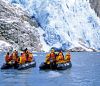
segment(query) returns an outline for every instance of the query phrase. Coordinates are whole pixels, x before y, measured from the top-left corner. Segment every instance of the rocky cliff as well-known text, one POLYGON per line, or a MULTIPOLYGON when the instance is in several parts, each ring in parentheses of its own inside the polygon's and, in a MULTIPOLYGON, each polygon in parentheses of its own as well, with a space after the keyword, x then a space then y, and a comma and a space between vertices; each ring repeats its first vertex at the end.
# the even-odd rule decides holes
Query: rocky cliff
POLYGON ((34 19, 34 21, 32 20, 31 19, 28 14, 23 11, 19 8, 14 7, 9 4, 4 2, 1 0, 0 1, 0 40, 3 40, 7 42, 12 45, 13 48, 14 46, 14 49, 18 49, 22 50, 27 47, 33 49, 37 51, 40 51, 41 50, 41 46, 40 41, 39 34, 37 30, 38 25, 34 19))

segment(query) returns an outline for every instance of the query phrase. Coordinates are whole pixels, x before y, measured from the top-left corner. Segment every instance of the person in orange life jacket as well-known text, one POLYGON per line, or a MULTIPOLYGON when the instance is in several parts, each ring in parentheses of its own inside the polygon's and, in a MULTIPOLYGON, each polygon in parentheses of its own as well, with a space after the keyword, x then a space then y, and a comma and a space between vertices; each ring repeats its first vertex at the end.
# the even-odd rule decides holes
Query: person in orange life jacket
POLYGON ((21 53, 21 55, 18 60, 19 65, 20 64, 22 64, 26 63, 26 54, 25 53, 21 53))
POLYGON ((53 49, 51 49, 50 56, 50 60, 53 60, 54 63, 56 61, 56 57, 55 50, 53 49))
POLYGON ((47 54, 45 59, 45 63, 48 64, 50 64, 50 54, 47 54))
POLYGON ((64 61, 64 56, 62 51, 61 50, 58 54, 57 58, 56 56, 56 61, 59 62, 64 61))
POLYGON ((17 61, 18 57, 18 52, 15 50, 14 50, 10 57, 11 61, 13 61, 15 63, 17 61))
POLYGON ((15 65, 19 64, 18 63, 19 56, 18 55, 18 51, 15 50, 14 52, 15 54, 15 65))
POLYGON ((28 49, 26 48, 23 53, 24 53, 26 58, 26 62, 28 62, 28 55, 29 57, 28 53, 28 49))
POLYGON ((53 49, 51 49, 50 56, 50 66, 51 70, 52 68, 56 68, 56 57, 55 50, 53 49))
POLYGON ((71 60, 71 56, 69 51, 68 51, 65 56, 65 61, 70 62, 71 60))
POLYGON ((33 60, 33 54, 29 51, 27 50, 26 54, 27 52, 27 62, 32 62, 33 60))
POLYGON ((23 64, 27 62, 28 62, 28 49, 26 48, 23 52, 22 54, 21 52, 21 56, 19 58, 19 64, 23 64))
POLYGON ((52 48, 50 53, 46 55, 45 62, 46 64, 50 64, 51 61, 54 62, 56 61, 56 57, 54 49, 53 50, 52 48))
POLYGON ((18 56, 17 58, 18 54, 17 56, 17 51, 15 49, 12 54, 10 56, 10 60, 9 64, 15 64, 17 60, 18 56))
POLYGON ((33 54, 26 48, 24 51, 24 52, 26 56, 26 62, 32 62, 33 60, 33 54))
POLYGON ((5 61, 7 65, 8 64, 10 60, 9 52, 8 51, 5 57, 5 61))

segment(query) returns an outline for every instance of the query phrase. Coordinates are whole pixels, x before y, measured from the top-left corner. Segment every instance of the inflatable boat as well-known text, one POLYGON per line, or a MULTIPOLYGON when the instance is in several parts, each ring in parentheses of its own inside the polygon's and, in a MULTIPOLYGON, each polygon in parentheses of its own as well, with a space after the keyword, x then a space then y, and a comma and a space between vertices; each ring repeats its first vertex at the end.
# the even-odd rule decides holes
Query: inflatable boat
POLYGON ((37 66, 36 65, 36 62, 34 61, 30 62, 31 63, 27 62, 27 63, 21 65, 17 64, 8 64, 4 63, 1 68, 2 69, 19 69, 17 70, 27 69, 33 67, 37 66))
POLYGON ((14 68, 14 65, 10 64, 8 64, 4 63, 1 67, 1 69, 9 69, 14 68))
POLYGON ((27 69, 33 67, 37 66, 36 65, 36 62, 35 61, 31 61, 33 62, 23 64, 18 66, 17 69, 20 70, 27 69))
POLYGON ((59 64, 53 63, 47 64, 44 62, 42 63, 41 64, 39 67, 41 70, 49 69, 56 70, 64 70, 72 67, 72 63, 70 62, 66 63, 68 62, 61 63, 57 63, 59 64))

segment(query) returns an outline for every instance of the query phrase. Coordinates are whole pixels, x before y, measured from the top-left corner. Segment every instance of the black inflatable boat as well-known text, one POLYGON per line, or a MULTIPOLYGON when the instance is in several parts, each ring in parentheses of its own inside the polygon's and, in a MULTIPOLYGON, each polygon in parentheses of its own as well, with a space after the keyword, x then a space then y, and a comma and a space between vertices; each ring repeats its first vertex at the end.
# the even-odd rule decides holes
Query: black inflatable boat
POLYGON ((37 62, 33 61, 30 63, 26 63, 22 65, 19 65, 17 69, 20 70, 27 69, 33 67, 37 66, 36 65, 36 63, 37 62))
POLYGON ((30 62, 31 63, 27 62, 27 63, 21 65, 15 64, 8 64, 4 63, 1 68, 2 69, 19 69, 17 70, 27 69, 33 67, 37 66, 36 65, 36 62, 34 61, 30 62))
POLYGON ((60 70, 64 70, 72 67, 72 63, 70 62, 66 63, 68 62, 56 64, 56 63, 47 64, 44 62, 45 63, 40 63, 42 64, 38 67, 43 70, 47 69, 60 70))

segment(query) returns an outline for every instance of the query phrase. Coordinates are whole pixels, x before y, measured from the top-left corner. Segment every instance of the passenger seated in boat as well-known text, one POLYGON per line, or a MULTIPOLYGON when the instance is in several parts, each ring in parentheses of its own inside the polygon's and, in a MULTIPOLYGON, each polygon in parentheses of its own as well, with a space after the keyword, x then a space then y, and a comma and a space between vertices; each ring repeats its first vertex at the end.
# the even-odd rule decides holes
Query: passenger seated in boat
POLYGON ((16 60, 18 57, 18 52, 15 50, 14 50, 10 57, 12 59, 10 60, 16 61, 16 60))
POLYGON ((28 52, 28 57, 27 62, 32 62, 33 60, 33 54, 30 52, 28 52))
POLYGON ((26 63, 26 57, 25 53, 21 53, 21 56, 19 58, 19 62, 17 63, 22 64, 26 63))
POLYGON ((68 51, 65 56, 65 60, 66 62, 70 62, 71 60, 71 56, 69 51, 68 51))
POLYGON ((55 50, 53 49, 50 50, 52 51, 48 54, 46 56, 45 62, 48 64, 52 63, 56 63, 56 57, 55 50))
POLYGON ((50 56, 50 61, 53 60, 51 61, 56 62, 56 57, 55 50, 53 49, 51 49, 50 56))
POLYGON ((64 62, 64 56, 62 51, 61 50, 58 54, 58 56, 56 56, 56 63, 60 63, 64 62))
POLYGON ((53 49, 51 49, 50 55, 49 59, 51 63, 56 63, 56 57, 55 50, 53 49))
POLYGON ((10 59, 9 64, 14 64, 18 62, 18 53, 15 49, 11 55, 10 54, 10 59))
POLYGON ((47 54, 45 59, 45 63, 48 64, 50 64, 50 54, 47 54))
POLYGON ((18 62, 18 57, 19 59, 18 53, 19 52, 15 50, 14 53, 15 54, 14 57, 15 64, 19 63, 18 62))
POLYGON ((26 55, 26 62, 32 62, 33 60, 33 54, 26 48, 24 52, 26 55))
POLYGON ((33 60, 33 54, 26 48, 20 57, 20 59, 24 59, 22 60, 26 62, 21 62, 21 64, 24 63, 28 62, 32 62, 33 60))
POLYGON ((7 64, 9 64, 10 59, 9 52, 7 52, 5 58, 6 65, 7 64))

